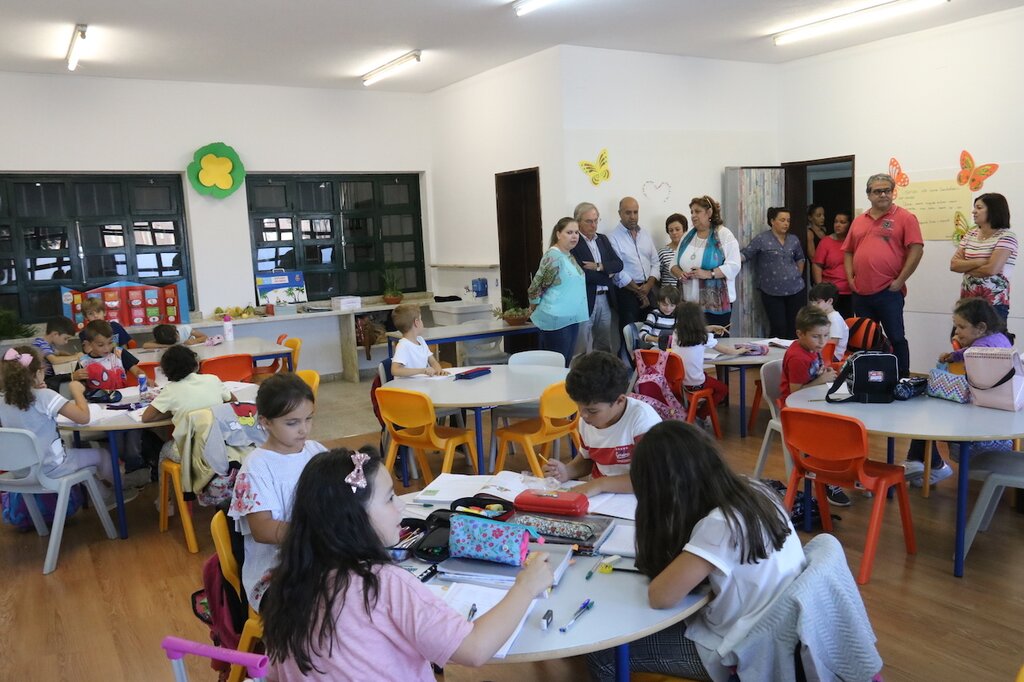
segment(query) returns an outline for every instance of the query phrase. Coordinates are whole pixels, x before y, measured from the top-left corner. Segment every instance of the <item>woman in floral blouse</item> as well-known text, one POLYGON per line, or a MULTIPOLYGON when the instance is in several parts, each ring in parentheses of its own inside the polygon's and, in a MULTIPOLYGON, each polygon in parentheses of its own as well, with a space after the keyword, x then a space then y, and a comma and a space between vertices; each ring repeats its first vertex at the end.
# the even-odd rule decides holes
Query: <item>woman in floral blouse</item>
POLYGON ((1010 215, 1006 198, 998 193, 985 193, 974 201, 973 216, 976 225, 962 239, 950 263, 950 270, 963 274, 960 298, 978 297, 987 300, 1005 320, 1008 316, 1010 301, 1010 285, 1017 255, 1017 238, 1010 228, 1010 215))
POLYGON ((572 355, 581 322, 587 321, 589 317, 584 273, 570 252, 579 240, 579 226, 572 218, 564 217, 558 221, 553 229, 549 249, 544 255, 528 290, 532 321, 540 330, 541 348, 562 353, 567 367, 572 355))

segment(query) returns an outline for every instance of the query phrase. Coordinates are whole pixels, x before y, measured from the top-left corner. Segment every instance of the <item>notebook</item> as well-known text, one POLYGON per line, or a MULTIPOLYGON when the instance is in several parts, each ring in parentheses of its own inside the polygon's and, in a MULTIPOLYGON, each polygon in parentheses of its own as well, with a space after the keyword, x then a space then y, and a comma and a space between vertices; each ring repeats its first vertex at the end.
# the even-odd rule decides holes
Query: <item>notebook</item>
MULTIPOLYGON (((438 564, 438 577, 449 582, 464 582, 485 586, 510 588, 522 567, 474 559, 452 557, 438 564)), ((570 545, 561 545, 529 543, 529 552, 541 551, 548 554, 554 575, 554 586, 558 583, 570 564, 573 553, 570 545)))
MULTIPOLYGON (((485 614, 499 603, 508 594, 508 589, 463 583, 435 583, 427 586, 433 593, 441 598, 452 608, 467 618, 471 609, 475 604, 476 608, 474 620, 485 614)), ((534 599, 526 610, 522 618, 513 632, 495 654, 493 658, 503 659, 508 653, 512 645, 520 633, 536 602, 534 599)))
POLYGON ((637 501, 635 494, 629 493, 601 493, 589 499, 589 513, 598 514, 631 520, 635 520, 637 501))
POLYGON ((632 558, 636 556, 635 541, 635 526, 631 524, 616 523, 606 540, 598 548, 599 553, 606 556, 615 555, 632 558))
POLYGON ((433 480, 431 484, 417 494, 413 501, 419 504, 431 504, 437 506, 447 506, 457 499, 479 495, 488 495, 512 502, 519 493, 531 488, 545 488, 544 480, 510 471, 503 471, 490 477, 444 473, 433 480))

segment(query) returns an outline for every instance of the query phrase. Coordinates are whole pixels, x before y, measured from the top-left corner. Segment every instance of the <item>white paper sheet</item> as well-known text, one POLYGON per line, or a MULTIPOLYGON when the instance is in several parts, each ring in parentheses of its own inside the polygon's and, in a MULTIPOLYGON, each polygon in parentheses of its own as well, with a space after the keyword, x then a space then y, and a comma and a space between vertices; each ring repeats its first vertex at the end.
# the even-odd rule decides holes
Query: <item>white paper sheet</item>
POLYGON ((635 520, 637 501, 636 496, 631 493, 626 494, 602 493, 589 499, 589 513, 615 517, 624 519, 635 520))
POLYGON ((597 550, 600 554, 608 556, 613 555, 617 555, 625 557, 635 557, 636 552, 635 547, 635 526, 631 524, 625 524, 617 523, 608 537, 602 545, 597 550))
MULTIPOLYGON (((485 614, 500 602, 507 594, 509 590, 465 583, 453 583, 444 594, 444 600, 454 609, 466 618, 474 603, 477 608, 474 620, 485 614)), ((535 599, 529 606, 512 634, 495 654, 495 658, 502 659, 507 655, 513 643, 520 633, 536 602, 535 599)))

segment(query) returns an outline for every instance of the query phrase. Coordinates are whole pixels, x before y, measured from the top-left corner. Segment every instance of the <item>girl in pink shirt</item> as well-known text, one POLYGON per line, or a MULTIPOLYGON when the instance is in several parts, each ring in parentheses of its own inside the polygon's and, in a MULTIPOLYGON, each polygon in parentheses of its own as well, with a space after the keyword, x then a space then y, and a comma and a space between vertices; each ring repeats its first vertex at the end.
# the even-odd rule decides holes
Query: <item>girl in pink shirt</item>
POLYGON ((397 543, 404 504, 395 496, 391 476, 371 447, 357 453, 344 448, 320 453, 310 460, 299 479, 290 523, 271 582, 261 602, 265 644, 279 682, 298 680, 356 680, 435 681, 430 664, 445 665, 449 660, 461 665, 478 666, 488 662, 512 633, 534 598, 552 584, 553 575, 543 552, 520 572, 514 585, 499 604, 470 623, 408 572, 393 563, 386 548, 397 543))

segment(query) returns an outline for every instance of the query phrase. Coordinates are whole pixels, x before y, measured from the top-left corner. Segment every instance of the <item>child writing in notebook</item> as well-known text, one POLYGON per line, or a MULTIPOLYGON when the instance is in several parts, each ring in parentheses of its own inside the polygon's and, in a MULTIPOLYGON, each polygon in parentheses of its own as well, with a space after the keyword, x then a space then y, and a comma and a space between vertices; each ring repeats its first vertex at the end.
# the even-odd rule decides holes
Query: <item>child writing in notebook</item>
MULTIPOLYGON (((684 369, 683 389, 689 392, 711 388, 715 405, 721 404, 728 395, 728 385, 704 372, 704 349, 713 349, 720 353, 732 355, 742 355, 748 353, 748 349, 741 349, 719 341, 706 325, 704 312, 700 305, 694 302, 684 302, 677 307, 674 337, 671 351, 682 358, 684 369)), ((703 404, 698 409, 698 415, 704 419, 711 407, 703 404)))
POLYGON ((242 582, 252 608, 259 611, 261 599, 269 581, 270 572, 277 561, 278 547, 285 537, 291 516, 296 484, 306 465, 315 455, 326 450, 323 445, 308 438, 312 428, 315 405, 312 390, 300 377, 292 373, 273 374, 259 386, 256 402, 259 425, 266 431, 267 437, 263 445, 250 453, 243 463, 236 480, 228 515, 235 520, 238 531, 243 535, 245 560, 242 569, 242 582))
MULTIPOLYGON (((721 456, 714 441, 699 429, 681 421, 666 421, 652 428, 636 448, 630 474, 637 499, 636 521, 636 567, 651 580, 647 591, 650 607, 657 609, 673 608, 706 579, 713 595, 709 604, 685 621, 630 644, 630 671, 652 671, 692 679, 711 679, 707 667, 713 667, 713 658, 703 659, 703 654, 742 640, 761 612, 794 581, 807 564, 800 541, 775 492, 734 472, 721 456)), ((594 680, 614 680, 614 650, 605 650, 587 657, 594 680)))
POLYGON ((418 305, 403 304, 396 307, 392 312, 392 319, 397 330, 403 335, 396 346, 392 362, 392 375, 397 377, 424 374, 428 376, 434 376, 446 374, 430 350, 425 340, 420 335, 424 328, 418 305))
POLYGON ((594 351, 575 359, 565 381, 566 391, 578 407, 580 416, 579 431, 582 447, 575 457, 567 464, 553 458, 545 464, 545 474, 563 482, 591 475, 591 480, 573 490, 593 497, 601 492, 628 493, 632 491, 629 475, 630 464, 634 447, 647 431, 661 420, 654 408, 642 401, 626 396, 630 379, 630 372, 617 357, 603 351, 594 351))
POLYGON ((780 386, 780 399, 783 405, 791 393, 804 387, 823 384, 831 384, 836 378, 836 370, 825 366, 820 352, 831 337, 831 326, 828 316, 820 309, 812 305, 802 307, 798 312, 796 319, 796 341, 789 346, 784 354, 780 386))
POLYGON ((397 682, 435 682, 430 663, 483 666, 512 634, 534 598, 553 583, 553 574, 544 553, 535 554, 518 575, 507 595, 493 608, 470 622, 427 588, 414 575, 394 564, 386 548, 397 544, 404 505, 395 495, 391 476, 371 447, 357 453, 342 448, 319 454, 310 461, 299 480, 291 522, 281 548, 281 557, 263 601, 264 643, 279 682, 306 680, 393 680, 397 682))

